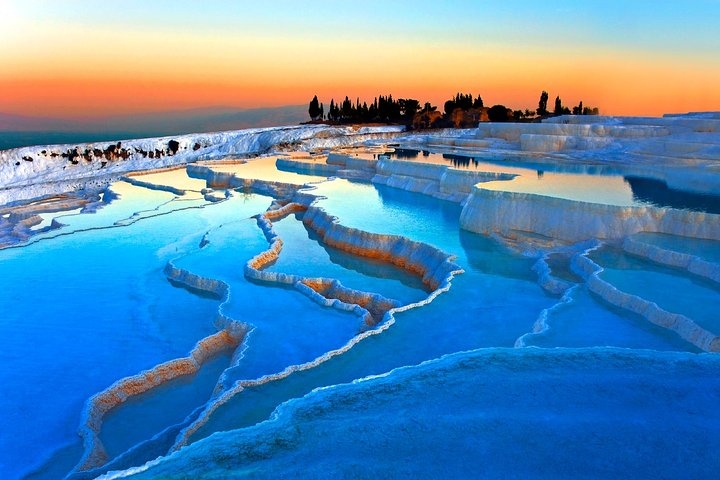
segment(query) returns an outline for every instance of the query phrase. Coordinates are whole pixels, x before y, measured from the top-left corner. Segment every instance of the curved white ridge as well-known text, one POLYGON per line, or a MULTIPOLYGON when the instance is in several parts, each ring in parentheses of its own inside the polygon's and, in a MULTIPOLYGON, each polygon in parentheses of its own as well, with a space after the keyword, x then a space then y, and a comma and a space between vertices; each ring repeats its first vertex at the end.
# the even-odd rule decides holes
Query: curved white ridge
MULTIPOLYGON (((291 285, 318 303, 343 310, 348 310, 365 319, 368 326, 375 326, 376 322, 370 318, 369 309, 378 309, 384 312, 382 322, 374 328, 364 330, 337 349, 326 353, 311 361, 298 365, 290 365, 280 372, 255 379, 240 380, 218 392, 206 406, 195 421, 180 431, 170 452, 175 452, 188 443, 190 439, 211 417, 215 411, 246 388, 280 380, 294 373, 309 369, 346 352, 363 339, 383 332, 395 322, 394 313, 424 306, 430 303, 440 294, 448 291, 454 276, 463 273, 462 269, 452 262, 452 257, 430 245, 394 235, 375 234, 344 226, 321 208, 311 205, 317 197, 305 191, 293 196, 301 203, 291 202, 257 216, 257 221, 269 244, 269 248, 246 262, 244 272, 247 278, 291 285), (262 271, 263 267, 276 259, 282 248, 282 240, 273 230, 271 221, 298 211, 304 211, 303 222, 318 233, 326 243, 358 255, 378 258, 419 274, 432 291, 424 300, 400 306, 378 294, 369 294, 344 287, 338 281, 330 279, 309 279, 296 275, 262 271), (341 298, 330 298, 334 294, 341 298)), ((223 287, 204 282, 203 286, 210 292, 223 287)), ((211 172, 193 168, 196 175, 211 172)), ((257 182, 258 187, 272 182, 257 182)), ((226 379, 222 378, 219 385, 224 385, 226 379)), ((188 273, 182 277, 195 277, 188 273)))
POLYGON ((655 303, 622 291, 606 281, 600 278, 599 274, 604 270, 588 257, 589 250, 584 253, 574 256, 572 260, 573 270, 584 278, 589 290, 610 304, 632 313, 639 315, 651 323, 675 332, 680 337, 706 352, 720 352, 720 337, 703 328, 685 315, 672 313, 661 308, 655 303))
POLYGON ((710 262, 698 256, 669 250, 643 242, 632 237, 627 237, 623 243, 623 249, 627 252, 633 255, 652 260, 653 262, 672 267, 683 269, 693 274, 720 284, 720 265, 716 263, 710 262))

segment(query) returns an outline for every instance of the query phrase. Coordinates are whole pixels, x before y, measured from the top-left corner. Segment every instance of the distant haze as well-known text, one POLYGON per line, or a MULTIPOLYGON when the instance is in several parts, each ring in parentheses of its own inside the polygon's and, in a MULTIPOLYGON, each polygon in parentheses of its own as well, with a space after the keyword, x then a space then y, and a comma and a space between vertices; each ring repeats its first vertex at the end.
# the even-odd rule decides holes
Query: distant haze
POLYGON ((292 105, 272 108, 236 109, 223 107, 103 117, 80 119, 70 119, 39 117, 31 117, 0 113, 0 150, 36 144, 68 143, 169 135, 199 132, 207 132, 289 125, 295 125, 309 119, 306 105, 292 105))
POLYGON ((0 131, 21 131, 96 132, 118 131, 143 133, 147 131, 162 132, 170 134, 230 130, 295 124, 309 120, 306 104, 268 108, 238 109, 222 107, 122 115, 81 119, 65 118, 32 117, 0 113, 0 131))

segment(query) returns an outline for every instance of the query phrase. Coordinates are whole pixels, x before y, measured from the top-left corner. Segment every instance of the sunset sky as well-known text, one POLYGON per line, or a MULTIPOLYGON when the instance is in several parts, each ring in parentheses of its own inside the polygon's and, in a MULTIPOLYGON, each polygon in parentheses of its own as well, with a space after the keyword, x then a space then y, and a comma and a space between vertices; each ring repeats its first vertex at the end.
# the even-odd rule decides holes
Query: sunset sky
POLYGON ((208 107, 247 108, 305 104, 316 94, 325 103, 348 95, 370 101, 376 94, 391 93, 395 98, 410 97, 440 105, 457 91, 482 95, 487 107, 499 102, 515 109, 536 108, 540 91, 548 90, 552 102, 558 94, 566 105, 598 106, 604 114, 659 115, 663 113, 720 109, 720 1, 606 0, 602 1, 552 0, 452 1, 302 1, 76 0, 2 0, 0 7, 0 112, 30 116, 85 117, 208 107))

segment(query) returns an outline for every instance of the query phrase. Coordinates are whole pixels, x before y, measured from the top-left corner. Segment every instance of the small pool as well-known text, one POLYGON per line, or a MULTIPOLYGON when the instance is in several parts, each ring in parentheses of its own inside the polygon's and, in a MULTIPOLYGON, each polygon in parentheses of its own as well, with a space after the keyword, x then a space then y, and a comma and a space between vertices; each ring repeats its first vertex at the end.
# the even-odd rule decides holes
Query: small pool
POLYGON ((699 257, 707 261, 720 264, 720 241, 706 239, 702 239, 657 233, 642 232, 633 236, 635 240, 665 249, 699 257))
POLYGON ((391 158, 414 161, 438 165, 445 165, 462 170, 516 174, 512 180, 482 183, 482 188, 490 190, 535 194, 577 201, 618 206, 650 206, 698 211, 710 213, 720 213, 720 195, 694 193, 668 187, 665 181, 626 174, 622 168, 599 165, 567 165, 560 163, 543 163, 531 160, 521 163, 516 160, 509 160, 488 159, 468 154, 435 153, 425 150, 397 148, 393 151, 385 154, 391 158))
POLYGON ((292 172, 279 171, 275 164, 277 159, 276 155, 267 157, 261 157, 234 164, 220 164, 214 165, 211 163, 207 164, 213 171, 227 173, 232 173, 239 178, 281 182, 301 185, 307 183, 322 181, 327 178, 323 176, 306 175, 292 172))
POLYGON ((531 174, 522 174, 509 181, 497 181, 482 183, 481 188, 489 190, 533 194, 559 198, 575 201, 627 207, 649 206, 651 203, 641 200, 637 200, 629 184, 623 177, 611 176, 600 176, 554 173, 547 173, 538 171, 531 174))

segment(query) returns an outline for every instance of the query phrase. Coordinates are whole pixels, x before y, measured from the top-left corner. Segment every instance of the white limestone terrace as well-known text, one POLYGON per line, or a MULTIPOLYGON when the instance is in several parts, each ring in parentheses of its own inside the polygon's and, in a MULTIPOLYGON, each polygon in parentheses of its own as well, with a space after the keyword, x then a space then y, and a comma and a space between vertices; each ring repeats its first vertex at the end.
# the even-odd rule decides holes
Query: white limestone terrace
MULTIPOLYGON (((373 159, 331 154, 325 164, 299 159, 278 159, 278 167, 351 178, 363 178, 374 183, 424 194, 463 204, 459 227, 473 232, 493 236, 522 251, 551 252, 599 241, 620 246, 632 255, 675 268, 687 276, 717 284, 720 265, 714 260, 681 253, 674 249, 691 239, 720 243, 720 112, 650 118, 565 116, 534 124, 481 124, 477 129, 410 134, 401 137, 401 146, 431 152, 413 159, 393 158, 383 155, 373 159), (543 180, 536 182, 553 186, 562 181, 568 183, 575 196, 567 197, 552 188, 523 189, 532 182, 518 185, 523 175, 563 177, 550 182, 543 180), (632 239, 638 233, 669 235, 676 239, 672 248, 651 248, 632 239), (459 168, 441 158, 432 158, 432 153, 451 153, 478 160, 476 168, 459 168), (608 201, 608 191, 624 181, 633 197, 628 201, 608 201)), ((705 329, 681 311, 664 310, 652 302, 621 290, 596 276, 597 267, 581 276, 595 295, 618 307, 674 332, 701 350, 720 351, 719 332, 705 329)), ((540 280, 552 292, 568 291, 569 284, 557 284, 549 270, 540 280)), ((587 259, 580 254, 573 254, 576 265, 587 259)))
MULTIPOLYGON (((232 157, 237 158, 295 150, 308 152, 327 151, 345 146, 394 143, 439 152, 451 152, 547 171, 635 176, 664 183, 663 187, 699 194, 714 194, 720 188, 720 111, 666 116, 661 118, 639 117, 561 116, 538 123, 482 123, 475 129, 405 132, 403 127, 346 127, 312 126, 280 127, 86 144, 24 147, 0 152, 0 206, 82 189, 102 188, 125 173, 232 157)), ((278 168, 306 170, 318 174, 363 179, 462 203, 461 227, 477 233, 511 235, 512 231, 531 232, 571 243, 592 238, 616 239, 642 231, 649 231, 713 239, 720 237, 720 216, 703 211, 690 213, 661 205, 611 205, 592 198, 558 198, 551 192, 514 190, 503 185, 512 185, 515 173, 460 170, 449 166, 381 157, 372 160, 331 154, 324 164, 292 158, 278 159, 278 168)))
MULTIPOLYGON (((669 116, 658 118, 564 116, 554 118, 541 124, 514 126, 480 126, 477 135, 498 135, 525 154, 543 155, 545 161, 551 161, 558 165, 576 163, 600 172, 612 165, 612 173, 649 180, 647 190, 666 189, 667 195, 702 196, 717 204, 720 184, 720 112, 669 116)), ((484 189, 482 184, 476 184, 466 202, 461 221, 463 228, 480 233, 498 233, 509 235, 511 231, 527 231, 565 241, 574 242, 595 238, 615 240, 640 232, 656 232, 716 240, 720 239, 720 215, 715 211, 689 211, 685 206, 652 205, 611 205, 591 199, 575 201, 534 192, 504 191, 503 186, 496 184, 484 189)))
MULTIPOLYGON (((0 152, 0 206, 80 190, 98 191, 129 172, 155 169, 231 157, 238 158, 290 151, 325 152, 345 146, 393 143, 431 151, 457 153, 547 171, 635 176, 664 183, 667 188, 703 194, 720 191, 720 111, 658 117, 559 116, 537 123, 481 123, 477 128, 406 132, 400 126, 368 127, 294 126, 84 144, 24 147, 0 152)), ((579 241, 591 238, 617 238, 645 230, 715 239, 720 233, 717 215, 694 213, 690 228, 679 228, 685 215, 654 206, 605 205, 602 201, 555 198, 551 193, 503 191, 516 175, 511 173, 460 170, 455 168, 381 157, 372 160, 348 157, 339 160, 331 154, 324 165, 299 159, 280 159, 277 167, 309 170, 318 174, 363 179, 463 203, 462 227, 475 232, 508 234, 512 230, 528 231, 566 241, 579 241), (573 222, 562 221, 569 214, 573 222), (572 224, 581 230, 570 231, 572 224)))
POLYGON ((374 159, 331 154, 325 163, 300 159, 278 159, 277 168, 369 180, 373 182, 462 203, 461 227, 477 233, 513 236, 515 231, 528 232, 567 242, 577 242, 595 238, 617 240, 639 232, 655 232, 710 239, 720 239, 720 199, 716 193, 720 184, 720 112, 656 118, 567 116, 553 118, 543 124, 483 123, 477 129, 405 134, 396 138, 403 145, 433 151, 450 152, 497 161, 499 170, 462 170, 449 165, 426 164, 421 157, 416 160, 394 159, 381 155, 374 159), (584 176, 561 178, 553 184, 566 183, 575 194, 569 198, 547 188, 525 191, 515 180, 518 165, 535 175, 535 170, 609 175, 604 178, 584 176), (634 187, 629 200, 613 202, 607 200, 611 179, 614 187, 627 183, 634 187), (686 199, 706 201, 712 204, 709 210, 688 208, 686 199), (669 205, 663 204, 664 196, 682 198, 669 205))
POLYGON ((511 156, 542 164, 566 163, 571 162, 599 169, 621 166, 626 174, 645 174, 679 188, 705 190, 709 184, 714 188, 720 185, 720 111, 655 117, 560 116, 547 119, 540 123, 482 123, 475 129, 467 131, 458 138, 429 135, 418 143, 432 147, 452 147, 459 150, 481 151, 488 154, 488 158, 511 156))
POLYGON ((258 155, 287 150, 313 150, 353 145, 372 140, 391 139, 405 131, 403 126, 347 127, 315 126, 280 127, 182 135, 121 141, 25 147, 0 151, 0 205, 88 188, 102 188, 128 172, 150 170, 191 163, 196 161, 258 155))
POLYGON ((182 135, 111 142, 24 147, 0 152, 0 205, 96 186, 101 187, 129 172, 155 169, 207 160, 275 153, 289 150, 316 151, 371 142, 380 143, 396 142, 436 150, 478 153, 487 158, 513 158, 542 165, 574 164, 576 169, 611 169, 621 166, 625 174, 639 174, 667 182, 668 186, 699 191, 720 187, 720 111, 667 116, 660 118, 644 117, 564 116, 547 119, 541 123, 482 123, 475 129, 450 129, 428 132, 405 132, 402 126, 366 127, 294 126, 182 135))

